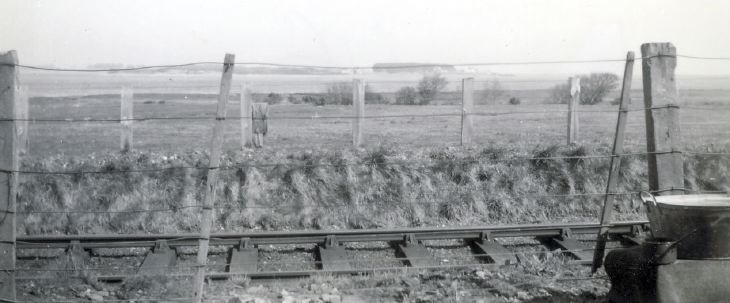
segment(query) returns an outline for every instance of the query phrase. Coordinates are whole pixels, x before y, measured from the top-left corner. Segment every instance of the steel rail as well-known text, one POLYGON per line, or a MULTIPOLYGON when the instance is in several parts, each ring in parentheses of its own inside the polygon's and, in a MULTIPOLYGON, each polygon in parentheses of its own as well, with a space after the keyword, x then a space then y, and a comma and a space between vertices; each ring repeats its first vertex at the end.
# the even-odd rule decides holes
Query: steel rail
MULTIPOLYGON (((406 235, 413 234, 420 240, 473 239, 479 239, 484 232, 489 232, 491 238, 516 237, 553 237, 560 236, 565 230, 569 230, 572 234, 595 234, 601 226, 596 223, 567 223, 565 224, 540 224, 518 225, 423 228, 339 230, 285 231, 255 232, 218 233, 211 234, 211 245, 231 246, 240 244, 241 239, 248 239, 249 243, 256 245, 301 244, 323 244, 328 236, 334 236, 338 242, 359 242, 398 241, 403 240, 406 235)), ((17 249, 48 249, 67 248, 71 242, 78 242, 81 247, 89 249, 94 248, 116 248, 155 247, 156 241, 165 240, 170 247, 191 246, 197 246, 199 234, 188 233, 184 234, 129 234, 125 235, 111 234, 87 235, 52 235, 20 236, 16 238, 17 249)), ((648 225, 648 221, 626 221, 609 224, 609 234, 615 235, 631 233, 636 226, 643 227, 648 225)))

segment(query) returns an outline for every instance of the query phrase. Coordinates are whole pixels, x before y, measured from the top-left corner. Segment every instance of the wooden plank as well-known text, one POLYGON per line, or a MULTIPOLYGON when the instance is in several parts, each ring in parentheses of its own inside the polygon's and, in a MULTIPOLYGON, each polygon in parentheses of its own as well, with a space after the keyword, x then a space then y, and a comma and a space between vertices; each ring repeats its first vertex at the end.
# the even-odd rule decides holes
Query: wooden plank
POLYGON ((486 255, 486 258, 491 260, 494 263, 498 265, 507 265, 516 264, 518 261, 516 255, 511 251, 505 247, 495 241, 481 240, 476 241, 472 242, 478 254, 482 255, 486 255))
POLYGON ((253 146, 253 142, 252 109, 252 100, 250 91, 245 84, 241 84, 240 109, 240 114, 241 136, 241 144, 242 148, 249 148, 253 146))
POLYGON ((567 254, 580 261, 591 262, 593 255, 593 247, 585 243, 572 238, 552 238, 552 242, 560 248, 564 250, 566 254, 567 254))
POLYGON ((352 270, 353 268, 347 255, 344 246, 318 246, 317 249, 318 257, 320 262, 320 266, 322 270, 352 270))
POLYGON ((623 82, 619 110, 616 127, 611 160, 606 192, 600 221, 601 227, 597 236, 596 248, 594 252, 592 271, 596 272, 602 265, 605 252, 605 247, 608 237, 609 225, 612 219, 612 214, 615 197, 612 193, 616 193, 619 176, 621 161, 620 154, 623 153, 624 136, 629 106, 631 102, 630 95, 634 61, 634 53, 630 51, 627 55, 624 72, 623 82))
POLYGON ((13 121, 16 117, 16 104, 19 82, 17 68, 18 60, 16 51, 0 52, 0 75, 0 118, 5 120, 0 122, 0 171, 0 214, 4 219, 0 221, 0 274, 0 299, 14 301, 16 297, 15 285, 16 245, 16 199, 19 162, 18 158, 19 154, 17 142, 17 121, 13 121))
POLYGON ((227 261, 227 272, 236 273, 252 273, 257 272, 258 260, 258 248, 232 248, 229 253, 227 261))
POLYGON ((125 87, 121 89, 120 123, 121 127, 120 143, 122 152, 130 152, 133 148, 133 121, 129 119, 134 119, 133 110, 133 90, 129 87, 125 87))
POLYGON ((580 78, 576 76, 570 78, 569 81, 570 93, 571 97, 568 103, 568 116, 567 139, 567 144, 569 145, 575 143, 578 139, 579 130, 578 115, 578 107, 580 99, 580 78))
POLYGON ((364 84, 361 79, 353 79, 353 118, 352 125, 353 145, 357 147, 362 146, 363 142, 362 133, 364 113, 365 101, 365 95, 364 84))
POLYGON ((146 256, 138 270, 138 274, 145 275, 163 275, 169 273, 171 268, 175 266, 177 259, 177 255, 176 250, 172 249, 163 241, 159 241, 153 251, 150 251, 146 256))
POLYGON ((474 78, 466 78, 462 80, 462 110, 461 141, 461 145, 466 145, 471 143, 472 141, 473 124, 472 119, 474 94, 474 78))
POLYGON ((676 55, 676 48, 670 43, 648 43, 641 45, 643 85, 646 125, 647 150, 649 154, 647 158, 650 190, 655 191, 660 195, 667 194, 683 194, 682 190, 667 190, 670 189, 680 189, 684 187, 683 159, 681 154, 675 152, 681 150, 681 143, 678 102, 678 94, 675 79, 676 55))
POLYGON ((216 120, 214 123, 213 133, 211 141, 209 167, 207 174, 206 184, 202 206, 201 229, 199 244, 196 261, 198 266, 195 277, 194 286, 194 302, 202 302, 205 275, 209 245, 211 225, 213 220, 213 209, 216 198, 216 191, 218 179, 218 168, 220 164, 222 149, 224 129, 224 120, 226 116, 226 110, 231 86, 231 82, 235 63, 235 56, 232 54, 226 54, 224 60, 220 89, 217 105, 216 120))

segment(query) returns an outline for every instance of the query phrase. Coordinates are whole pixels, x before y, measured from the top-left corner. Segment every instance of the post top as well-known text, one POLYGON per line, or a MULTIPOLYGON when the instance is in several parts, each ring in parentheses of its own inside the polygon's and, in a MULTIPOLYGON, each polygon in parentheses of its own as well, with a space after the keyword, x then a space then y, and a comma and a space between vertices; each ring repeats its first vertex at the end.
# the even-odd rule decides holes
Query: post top
POLYGON ((641 45, 641 52, 644 57, 655 55, 676 55, 676 47, 670 42, 664 42, 662 43, 645 43, 641 45))
POLYGON ((18 63, 17 52, 14 50, 4 51, 0 51, 0 63, 7 64, 16 64, 18 63))

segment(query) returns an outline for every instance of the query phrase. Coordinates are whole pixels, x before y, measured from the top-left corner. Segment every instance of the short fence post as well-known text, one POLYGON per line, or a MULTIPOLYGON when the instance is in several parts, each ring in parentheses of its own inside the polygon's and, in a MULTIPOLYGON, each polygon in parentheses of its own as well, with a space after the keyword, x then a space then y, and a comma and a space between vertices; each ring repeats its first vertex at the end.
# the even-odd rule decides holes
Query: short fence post
POLYGON ((132 151, 133 147, 133 101, 133 89, 129 87, 125 87, 121 89, 120 97, 121 95, 120 117, 121 133, 120 138, 121 146, 121 150, 123 153, 132 151))
POLYGON ((473 107, 474 93, 473 89, 474 85, 474 78, 466 78, 462 80, 462 103, 461 126, 461 146, 466 145, 472 143, 472 134, 473 126, 472 119, 473 107))
POLYGON ((646 119, 646 129, 649 188, 658 194, 681 194, 684 184, 683 158, 680 152, 681 144, 678 101, 678 94, 675 81, 676 49, 671 43, 649 43, 641 45, 644 101, 646 119))
POLYGON ((353 144, 356 148, 363 144, 362 134, 363 120, 364 116, 365 98, 365 94, 363 81, 360 79, 353 79, 353 119, 352 124, 353 140, 353 144))
POLYGON ((194 302, 202 302, 202 299, 204 287, 211 228, 214 214, 214 207, 218 177, 219 166, 221 161, 222 148, 224 133, 224 122, 226 115, 226 108, 228 101, 235 60, 234 54, 226 54, 224 60, 220 89, 217 106, 216 117, 214 124, 210 150, 210 156, 206 184, 202 206, 201 226, 201 230, 197 255, 197 269, 194 284, 194 302))
POLYGON ((623 151, 624 136, 629 107, 631 101, 630 96, 634 62, 634 52, 628 52, 626 60, 617 122, 613 146, 612 155, 610 162, 610 168, 605 198, 600 220, 601 226, 597 238, 592 266, 592 272, 594 273, 602 266, 606 243, 609 229, 607 225, 610 224, 612 218, 613 204, 615 197, 612 193, 616 192, 619 176, 621 161, 620 155, 623 151))
POLYGON ((27 86, 19 86, 18 97, 16 103, 17 116, 19 120, 16 124, 18 128, 18 142, 19 156, 26 156, 29 152, 29 141, 28 137, 29 125, 29 92, 27 86))
POLYGON ((19 80, 16 66, 18 63, 17 54, 14 50, 0 54, 0 93, 0 119, 0 139, 3 143, 0 147, 0 211, 4 219, 0 221, 0 300, 11 302, 16 300, 15 280, 16 214, 16 198, 19 161, 18 162, 17 121, 12 121, 17 118, 17 99, 19 80))
POLYGON ((567 138, 567 144, 569 145, 575 143, 578 139, 579 130, 578 115, 578 111, 577 111, 580 98, 580 78, 577 76, 569 78, 570 98, 568 102, 568 115, 567 138))
POLYGON ((253 131, 252 125, 253 121, 252 114, 252 102, 250 90, 248 89, 246 84, 241 84, 240 107, 240 114, 241 136, 241 145, 243 149, 252 147, 253 131))

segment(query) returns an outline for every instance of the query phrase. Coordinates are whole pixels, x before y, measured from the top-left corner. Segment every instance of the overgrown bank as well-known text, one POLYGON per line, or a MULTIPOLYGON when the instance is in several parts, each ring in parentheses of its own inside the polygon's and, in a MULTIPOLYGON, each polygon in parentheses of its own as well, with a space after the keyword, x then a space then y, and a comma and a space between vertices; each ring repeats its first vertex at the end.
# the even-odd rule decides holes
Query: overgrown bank
MULTIPOLYGON (((609 147, 565 147, 549 146, 527 151, 504 148, 463 149, 459 148, 410 149, 384 148, 369 150, 305 151, 295 154, 269 154, 245 152, 229 152, 224 156, 220 182, 217 191, 215 232, 252 229, 353 228, 435 225, 456 225, 595 220, 603 200, 600 195, 565 195, 604 192, 610 158, 543 159, 562 156, 608 155, 609 147)), ((185 206, 200 205, 206 176, 205 170, 192 168, 147 171, 167 167, 206 167, 208 162, 206 154, 193 152, 185 154, 135 153, 123 155, 109 154, 81 159, 71 159, 58 157, 26 161, 22 169, 36 171, 101 171, 106 173, 54 175, 42 174, 25 174, 20 177, 18 230, 20 234, 77 233, 198 232, 200 208, 185 206), (135 212, 144 209, 157 211, 135 212)), ((718 155, 686 158, 685 187, 706 190, 729 190, 730 159, 718 155)), ((645 157, 629 156, 622 161, 619 192, 633 192, 647 188, 645 157)), ((632 219, 645 217, 634 195, 619 195, 616 208, 618 219, 632 219)))

